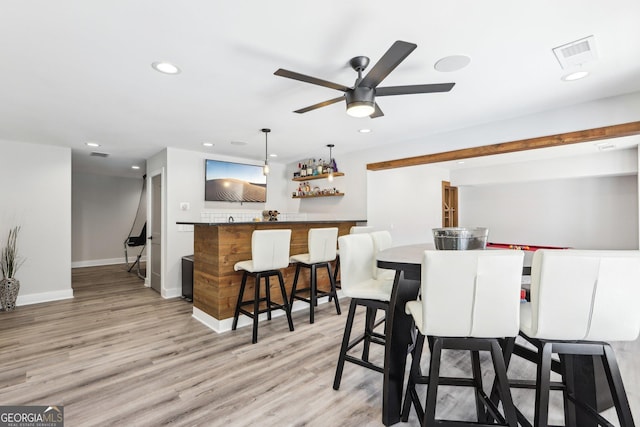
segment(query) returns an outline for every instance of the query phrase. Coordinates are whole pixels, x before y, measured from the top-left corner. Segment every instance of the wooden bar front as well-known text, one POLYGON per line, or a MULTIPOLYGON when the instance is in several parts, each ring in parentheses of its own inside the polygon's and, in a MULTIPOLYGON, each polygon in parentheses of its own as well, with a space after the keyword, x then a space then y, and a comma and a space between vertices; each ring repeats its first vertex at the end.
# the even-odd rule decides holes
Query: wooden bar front
MULTIPOLYGON (((235 223, 188 223, 194 225, 194 276, 193 301, 195 307, 215 318, 221 320, 233 317, 236 302, 243 273, 234 271, 234 263, 251 259, 251 239, 253 230, 282 229, 292 229, 290 255, 308 252, 307 240, 309 228, 339 227, 339 235, 348 234, 351 227, 360 221, 351 220, 347 221, 269 222, 235 223)), ((296 266, 293 264, 283 270, 286 290, 290 296, 296 266)), ((329 281, 325 270, 319 268, 318 289, 328 289, 329 281)), ((308 288, 309 269, 302 269, 299 280, 298 288, 308 288)), ((277 280, 271 280, 271 294, 274 301, 280 301, 280 293, 277 280)), ((245 294, 246 298, 253 294, 253 278, 250 278, 245 294)))

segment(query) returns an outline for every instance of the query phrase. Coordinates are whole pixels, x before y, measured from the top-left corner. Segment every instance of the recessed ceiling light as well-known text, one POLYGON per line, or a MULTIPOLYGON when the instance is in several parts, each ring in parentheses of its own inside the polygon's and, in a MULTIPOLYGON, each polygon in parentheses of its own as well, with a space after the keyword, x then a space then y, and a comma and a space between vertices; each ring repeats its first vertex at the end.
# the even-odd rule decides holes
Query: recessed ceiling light
POLYGON ((370 133, 371 131, 371 129, 366 129, 367 128, 363 129, 359 129, 358 132, 363 133, 370 133))
POLYGON ((588 71, 578 71, 566 75, 560 78, 564 81, 573 81, 581 79, 586 77, 590 74, 589 73, 588 71))
POLYGON ((213 143, 209 142, 203 142, 202 145, 206 147, 213 147, 214 145, 213 143))
POLYGON ((274 158, 278 156, 277 154, 273 153, 268 156, 273 157, 274 157, 274 158))
POLYGON ((233 145, 243 146, 248 144, 247 143, 242 141, 232 141, 230 143, 233 145))
POLYGON ((87 146, 94 147, 99 147, 100 145, 99 143, 95 142, 87 142, 85 143, 87 146))
POLYGON ((162 73, 169 74, 179 74, 181 70, 176 66, 168 62, 154 62, 153 64, 152 62, 152 67, 156 70, 162 73))
POLYGON ((459 70, 466 67, 470 63, 471 59, 470 57, 463 55, 452 55, 439 59, 434 65, 434 69, 441 72, 451 72, 459 70))
POLYGON ((141 169, 140 168, 140 166, 134 165, 132 165, 131 168, 135 170, 141 169))
POLYGON ((464 161, 460 160, 462 161, 458 161, 457 164, 463 164, 466 162, 464 161))

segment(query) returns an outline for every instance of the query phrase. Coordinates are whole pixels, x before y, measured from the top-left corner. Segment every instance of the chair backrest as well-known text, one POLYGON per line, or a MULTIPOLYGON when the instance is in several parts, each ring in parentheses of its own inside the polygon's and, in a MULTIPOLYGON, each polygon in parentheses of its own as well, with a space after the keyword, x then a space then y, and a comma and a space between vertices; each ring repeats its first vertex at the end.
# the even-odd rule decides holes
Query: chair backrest
POLYGON ((255 230, 252 234, 252 259, 254 271, 265 271, 286 268, 289 264, 289 258, 291 234, 291 229, 278 229, 276 230, 255 230))
POLYGON ((345 295, 349 296, 349 289, 356 284, 374 279, 372 274, 374 263, 374 247, 372 239, 368 233, 362 234, 351 234, 338 237, 338 243, 340 251, 340 261, 341 287, 345 295))
POLYGON ((331 261, 336 258, 336 250, 338 234, 338 227, 333 227, 331 228, 313 228, 308 231, 308 242, 309 262, 313 263, 331 261))
POLYGON ((637 305, 640 300, 640 251, 632 250, 542 250, 535 251, 532 263, 530 296, 532 329, 534 337, 541 338, 566 340, 613 341, 635 340, 640 332, 640 310, 637 305))
MULTIPOLYGON (((374 246, 374 258, 377 253, 388 248, 392 247, 392 239, 391 235, 389 231, 383 230, 385 231, 377 231, 370 233, 374 246)), ((373 277, 377 279, 378 278, 393 278, 395 274, 395 270, 382 269, 377 267, 377 264, 374 259, 373 266, 373 277)))
POLYGON ((521 251, 505 250, 488 250, 468 251, 446 250, 427 250, 424 254, 422 268, 421 296, 423 308, 423 330, 427 335, 458 337, 512 337, 518 335, 519 327, 520 293, 523 262, 523 255, 521 251))
POLYGON ((352 226, 350 229, 350 234, 369 233, 374 231, 374 227, 370 226, 352 226))

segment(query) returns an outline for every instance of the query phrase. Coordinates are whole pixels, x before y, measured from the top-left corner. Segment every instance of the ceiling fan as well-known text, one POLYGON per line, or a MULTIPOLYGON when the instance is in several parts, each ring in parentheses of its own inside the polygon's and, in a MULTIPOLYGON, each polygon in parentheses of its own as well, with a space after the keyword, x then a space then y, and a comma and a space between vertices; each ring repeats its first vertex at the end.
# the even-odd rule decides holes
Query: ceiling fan
POLYGON ((384 115, 380 108, 375 100, 375 96, 384 96, 423 93, 449 92, 456 83, 427 84, 400 86, 377 87, 416 47, 416 44, 398 40, 390 47, 363 79, 362 73, 368 65, 370 60, 365 56, 358 56, 350 59, 350 65, 359 74, 352 88, 339 84, 284 69, 278 69, 274 74, 280 76, 342 91, 344 95, 294 111, 298 113, 304 113, 345 100, 348 114, 354 117, 367 117, 376 118, 384 115))

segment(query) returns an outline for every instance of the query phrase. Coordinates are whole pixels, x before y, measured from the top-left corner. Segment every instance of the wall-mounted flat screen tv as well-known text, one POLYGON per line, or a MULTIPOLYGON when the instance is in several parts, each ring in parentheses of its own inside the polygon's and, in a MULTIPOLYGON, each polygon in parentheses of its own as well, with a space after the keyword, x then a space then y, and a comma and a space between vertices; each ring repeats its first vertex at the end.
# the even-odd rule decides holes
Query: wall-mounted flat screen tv
POLYGON ((264 175, 262 166, 207 159, 205 162, 205 201, 253 202, 266 202, 266 176, 264 175))

